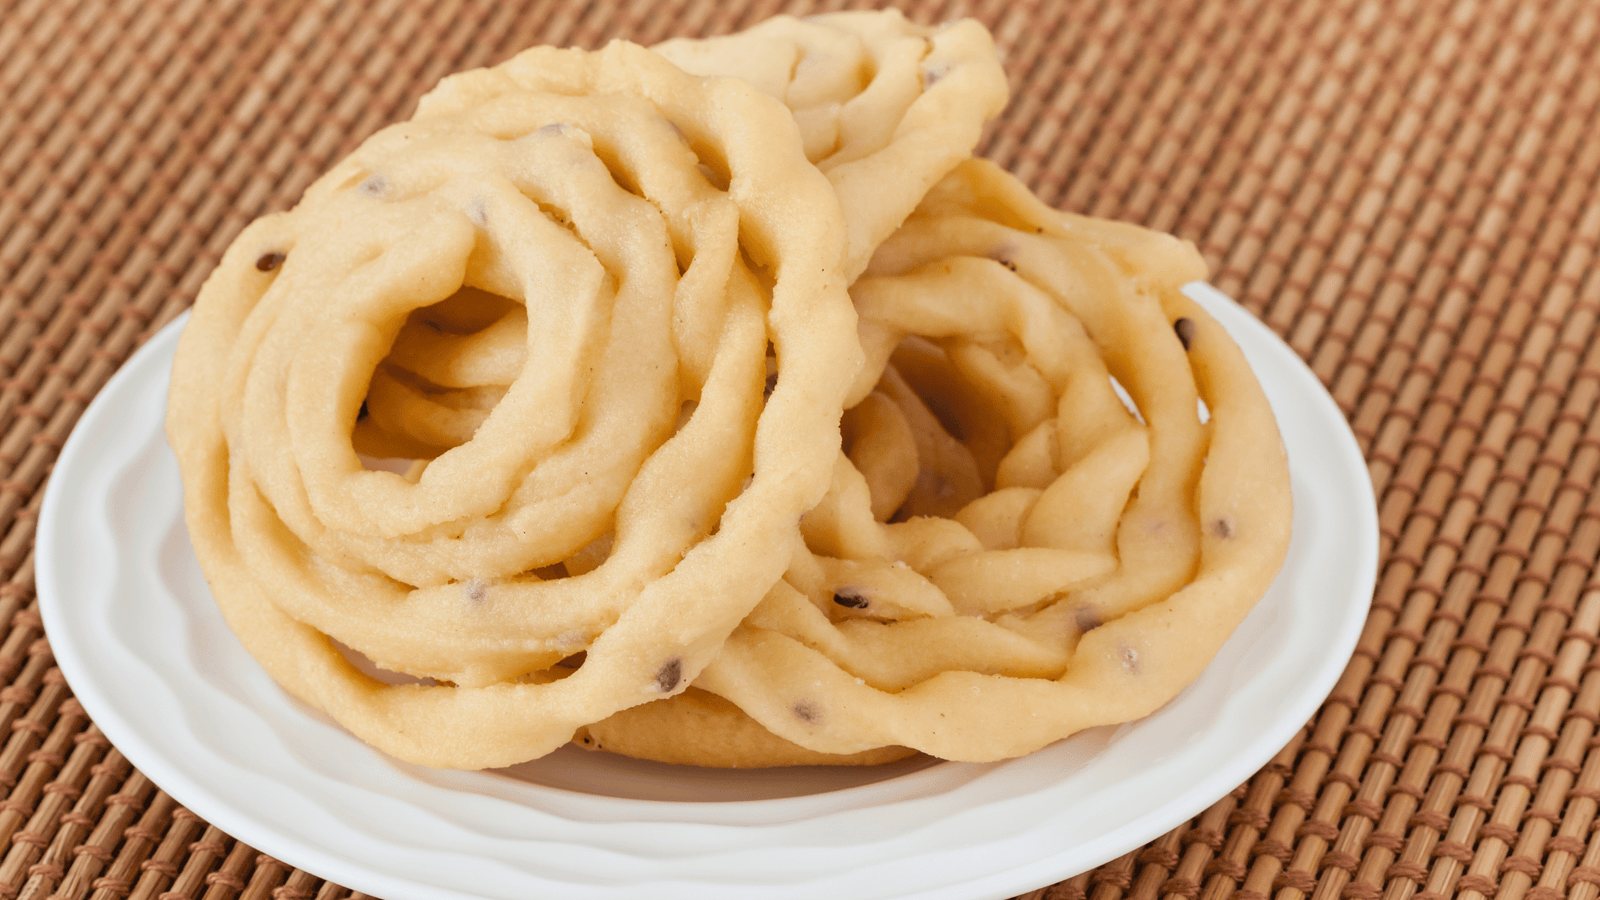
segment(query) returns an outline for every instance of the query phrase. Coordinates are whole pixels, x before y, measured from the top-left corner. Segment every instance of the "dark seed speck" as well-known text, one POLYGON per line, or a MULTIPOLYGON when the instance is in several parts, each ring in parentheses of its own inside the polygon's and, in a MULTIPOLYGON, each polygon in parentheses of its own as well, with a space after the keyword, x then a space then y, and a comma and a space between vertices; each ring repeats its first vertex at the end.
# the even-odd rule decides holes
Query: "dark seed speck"
POLYGON ((677 688, 682 679, 682 658, 674 658, 665 663, 655 676, 655 682, 658 690, 663 693, 669 693, 677 688))
POLYGON ((842 607, 853 609, 865 609, 869 604, 869 600, 864 596, 852 590, 844 589, 834 593, 833 602, 842 607))
POLYGON ((257 259, 255 266, 259 271, 268 272, 275 270, 286 260, 286 254, 282 252, 274 251, 263 254, 257 259))
POLYGON ((1176 320, 1173 325, 1174 330, 1184 349, 1189 350, 1196 331, 1195 323, 1187 317, 1181 317, 1176 320))
POLYGON ((1217 537, 1223 539, 1230 539, 1234 534, 1234 529, 1233 524, 1229 518, 1220 518, 1213 521, 1211 525, 1211 531, 1217 537))
POLYGON ((791 708, 794 715, 799 719, 805 722, 812 723, 818 721, 821 716, 820 710, 810 701, 802 700, 794 703, 791 708))

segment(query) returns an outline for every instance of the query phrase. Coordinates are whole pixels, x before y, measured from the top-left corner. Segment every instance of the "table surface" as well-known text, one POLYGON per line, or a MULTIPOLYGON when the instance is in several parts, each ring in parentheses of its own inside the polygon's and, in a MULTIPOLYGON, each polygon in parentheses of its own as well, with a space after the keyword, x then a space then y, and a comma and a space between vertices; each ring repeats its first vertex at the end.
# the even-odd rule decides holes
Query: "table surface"
MULTIPOLYGON (((1014 99, 979 148, 1062 208, 1141 223, 1194 240, 1212 268, 1212 280, 1280 334, 1326 384, 1358 436, 1379 501, 1382 553, 1374 605, 1354 657, 1327 702, 1266 768, 1196 818, 1134 853, 1026 897, 1434 898, 1444 896, 1593 900, 1600 893, 1599 752, 1600 470, 1600 5, 1590 0, 1068 0, 906 3, 919 22, 972 15, 990 26, 1005 57, 1014 99)), ((369 133, 411 113, 418 95, 446 72, 497 62, 525 46, 724 33, 781 11, 817 12, 831 4, 449 0, 425 6, 395 0, 236 2, 201 0, 20 0, 0 7, 0 676, 0 897, 345 898, 350 891, 262 855, 179 806, 123 758, 87 718, 54 666, 35 602, 32 547, 43 488, 62 443, 89 401, 137 346, 186 307, 230 240, 257 214, 290 206, 306 184, 369 133)))

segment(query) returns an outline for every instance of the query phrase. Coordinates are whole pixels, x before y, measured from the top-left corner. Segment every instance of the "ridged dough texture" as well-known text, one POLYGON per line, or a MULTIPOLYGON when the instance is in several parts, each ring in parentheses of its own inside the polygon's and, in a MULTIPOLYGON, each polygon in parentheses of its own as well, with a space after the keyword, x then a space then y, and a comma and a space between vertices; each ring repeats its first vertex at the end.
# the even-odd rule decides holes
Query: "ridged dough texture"
POLYGON ((737 766, 871 762, 870 753, 912 749, 950 760, 989 761, 1026 754, 1087 727, 1133 720, 1156 710, 1196 677, 1269 585, 1288 548, 1291 502, 1285 454, 1268 404, 1238 349, 1219 325, 1178 289, 1206 273, 1194 248, 1166 235, 1052 211, 995 165, 973 159, 936 185, 851 289, 869 362, 853 389, 830 493, 806 516, 789 571, 734 633, 694 686, 730 702, 715 706, 681 697, 625 712, 581 732, 585 745, 662 760, 684 741, 751 746, 737 766), (773 736, 758 746, 747 735, 757 726, 773 736))
POLYGON ((961 20, 935 29, 911 24, 897 11, 831 13, 802 19, 779 15, 738 34, 704 39, 674 39, 652 48, 690 73, 740 78, 788 105, 800 129, 808 158, 825 174, 840 196, 849 232, 846 271, 851 281, 860 274, 878 245, 906 218, 936 181, 970 155, 981 136, 984 123, 1001 113, 1007 98, 1007 84, 989 33, 974 20, 961 20))
POLYGON ((807 160, 787 109, 739 81, 688 76, 646 49, 619 43, 597 52, 535 48, 499 67, 450 77, 422 102, 416 119, 382 130, 310 188, 296 209, 249 225, 203 288, 174 361, 168 432, 183 474, 189 535, 228 623, 280 684, 388 753, 424 765, 475 768, 527 761, 568 742, 577 727, 685 688, 782 573, 801 514, 823 496, 839 443, 838 411, 860 353, 842 271, 844 220, 829 182, 807 160), (362 672, 340 645, 415 683, 389 685, 362 672), (404 474, 369 467, 358 453, 420 459, 404 474), (581 667, 556 665, 582 652, 581 667))

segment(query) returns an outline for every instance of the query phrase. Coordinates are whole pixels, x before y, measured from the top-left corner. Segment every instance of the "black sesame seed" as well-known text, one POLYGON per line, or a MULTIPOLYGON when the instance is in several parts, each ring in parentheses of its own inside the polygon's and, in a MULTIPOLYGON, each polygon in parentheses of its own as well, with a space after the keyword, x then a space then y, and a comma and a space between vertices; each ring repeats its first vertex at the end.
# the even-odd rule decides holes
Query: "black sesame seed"
POLYGON ((833 602, 843 607, 851 609, 865 609, 869 604, 869 600, 864 596, 850 589, 842 589, 834 594, 833 602))
POLYGON ((682 679, 682 658, 673 658, 663 665, 655 677, 655 682, 659 691, 663 693, 671 692, 677 688, 682 679))
POLYGON ((259 271, 268 272, 275 270, 286 260, 286 254, 282 252, 274 251, 263 254, 257 259, 255 266, 259 271))
POLYGON ((1184 349, 1189 350, 1196 331, 1196 327, 1194 321, 1186 317, 1181 317, 1176 320, 1173 325, 1174 330, 1184 349))

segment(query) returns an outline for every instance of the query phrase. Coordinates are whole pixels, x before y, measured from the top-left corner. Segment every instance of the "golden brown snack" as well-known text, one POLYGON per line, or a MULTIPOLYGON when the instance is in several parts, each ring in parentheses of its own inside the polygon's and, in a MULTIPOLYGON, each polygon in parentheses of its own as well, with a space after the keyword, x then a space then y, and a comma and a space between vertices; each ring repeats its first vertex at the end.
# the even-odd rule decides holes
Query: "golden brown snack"
POLYGON ((934 28, 914 25, 893 9, 826 14, 800 19, 780 15, 737 34, 703 39, 674 39, 653 48, 685 70, 696 74, 738 77, 791 108, 811 159, 827 176, 841 198, 848 230, 847 278, 855 279, 879 245, 906 218, 930 188, 975 148, 985 122, 999 114, 1007 99, 1006 79, 987 31, 975 21, 965 20, 934 28))
POLYGON ((619 712, 605 720, 579 729, 572 741, 579 747, 675 764, 725 768, 819 765, 878 765, 910 757, 915 751, 901 747, 885 747, 850 755, 818 753, 776 737, 722 697, 691 687, 668 702, 647 703, 619 712))
POLYGON ((526 761, 564 744, 578 727, 683 689, 782 572, 800 514, 822 497, 838 445, 837 412, 860 353, 841 271, 844 223, 829 183, 807 161, 788 110, 738 81, 690 77, 643 48, 617 43, 597 53, 536 48, 497 68, 452 76, 424 101, 416 119, 381 131, 314 185, 294 211, 257 220, 240 235, 202 291, 174 362, 167 431, 183 472, 190 537, 228 623, 280 684, 388 753, 425 765, 472 768, 526 761), (388 686, 357 671, 334 640, 422 683, 388 686), (357 451, 420 459, 405 476, 366 468, 357 451), (576 670, 554 665, 583 651, 576 670))
MULTIPOLYGON (((821 753, 847 754, 904 745, 945 759, 983 761, 1023 755, 1084 728, 1139 718, 1158 708, 1195 678, 1266 589, 1288 549, 1291 503, 1284 451, 1266 400, 1239 351, 1219 325, 1177 289, 1205 272, 1193 248, 1165 235, 1051 211, 993 164, 970 160, 935 188, 852 288, 870 365, 856 386, 831 490, 803 523, 804 541, 788 571, 696 681, 784 740, 821 753)), ((717 730, 743 728, 700 710, 695 717, 696 744, 712 743, 717 730)), ((653 705, 651 729, 669 734, 675 699, 653 705)))

